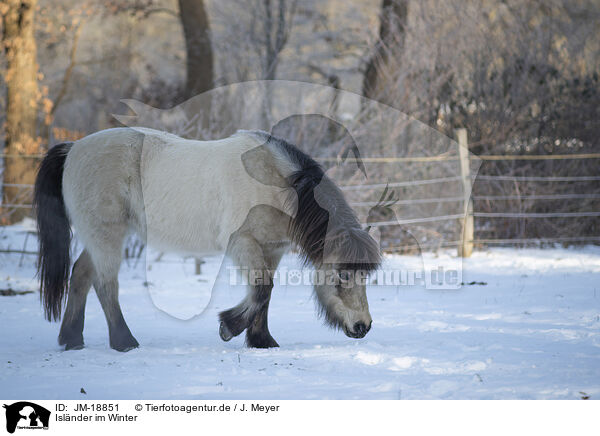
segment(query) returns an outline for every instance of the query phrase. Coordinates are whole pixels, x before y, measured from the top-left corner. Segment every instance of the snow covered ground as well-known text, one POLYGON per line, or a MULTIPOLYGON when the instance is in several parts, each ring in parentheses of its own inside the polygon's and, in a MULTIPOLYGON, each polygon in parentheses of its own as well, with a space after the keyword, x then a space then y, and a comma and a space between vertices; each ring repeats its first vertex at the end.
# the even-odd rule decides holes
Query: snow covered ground
MULTIPOLYGON (((225 344, 218 336, 217 314, 240 297, 224 290, 222 298, 202 316, 192 317, 205 303, 221 259, 208 259, 201 277, 193 275, 193 262, 176 263, 168 256, 155 263, 153 253, 147 262, 124 264, 121 273, 121 303, 128 325, 142 346, 123 355, 109 348, 105 321, 95 293, 90 293, 86 314, 85 350, 64 352, 56 343, 59 325, 44 321, 37 293, 0 297, 0 398, 9 399, 391 399, 559 399, 600 398, 600 248, 591 246, 577 249, 494 249, 476 253, 463 264, 464 283, 477 282, 457 290, 428 290, 421 286, 369 286, 368 295, 374 323, 371 332, 363 339, 356 340, 324 327, 316 316, 310 286, 275 286, 270 311, 270 329, 281 348, 262 350, 244 348, 242 335, 225 344)), ((0 289, 35 290, 34 257, 0 253, 0 289)), ((0 229, 0 248, 22 248, 25 232, 21 226, 0 229)), ((407 256, 387 256, 384 269, 398 269, 419 265, 420 259, 407 256)), ((298 266, 293 254, 284 259, 283 266, 290 269, 298 266)), ((35 250, 35 240, 29 237, 28 250, 35 250)), ((438 254, 452 260, 452 252, 438 254)))

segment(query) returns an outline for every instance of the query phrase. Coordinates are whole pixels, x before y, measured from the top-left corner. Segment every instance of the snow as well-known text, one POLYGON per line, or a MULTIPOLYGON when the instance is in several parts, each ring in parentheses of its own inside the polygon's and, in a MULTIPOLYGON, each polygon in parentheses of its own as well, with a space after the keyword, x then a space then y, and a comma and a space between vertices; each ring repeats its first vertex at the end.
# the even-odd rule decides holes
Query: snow
MULTIPOLYGON (((221 258, 207 258, 201 276, 194 275, 193 261, 166 255, 156 262, 157 253, 149 253, 146 260, 124 262, 120 277, 120 300, 127 321, 141 348, 122 354, 109 348, 106 324, 97 298, 90 292, 86 314, 84 350, 63 352, 56 342, 59 326, 44 321, 37 293, 0 298, 0 397, 7 399, 359 399, 578 399, 585 395, 600 398, 600 247, 589 246, 580 248, 526 249, 498 248, 476 252, 462 263, 463 281, 484 283, 464 286, 458 290, 431 290, 418 285, 396 286, 369 285, 368 292, 374 327, 364 339, 351 339, 322 325, 316 314, 310 286, 275 285, 270 311, 270 329, 281 348, 262 350, 244 348, 243 335, 226 343, 218 337, 217 313, 241 299, 239 294, 225 289, 206 312, 194 317, 206 306, 221 258)), ((0 253, 0 289, 36 290, 35 256, 0 253)), ((0 228, 0 248, 22 249, 27 229, 20 225, 0 228)), ((387 256, 383 269, 412 268, 422 264, 420 258, 408 256, 387 256)), ((459 263, 451 251, 424 255, 459 263)), ((299 266, 295 255, 287 255, 281 264, 290 270, 299 266)), ((35 250, 35 238, 30 234, 26 249, 35 250)))

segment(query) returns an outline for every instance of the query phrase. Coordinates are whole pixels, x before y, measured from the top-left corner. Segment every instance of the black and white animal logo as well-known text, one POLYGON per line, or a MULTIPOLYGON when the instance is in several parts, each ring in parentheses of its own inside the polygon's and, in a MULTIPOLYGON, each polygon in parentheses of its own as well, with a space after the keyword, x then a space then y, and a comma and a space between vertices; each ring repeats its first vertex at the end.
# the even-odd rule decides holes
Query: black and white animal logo
POLYGON ((17 428, 22 429, 48 429, 50 416, 51 412, 43 407, 34 403, 22 401, 23 402, 17 402, 10 405, 4 405, 6 417, 6 428, 9 433, 14 433, 17 428))

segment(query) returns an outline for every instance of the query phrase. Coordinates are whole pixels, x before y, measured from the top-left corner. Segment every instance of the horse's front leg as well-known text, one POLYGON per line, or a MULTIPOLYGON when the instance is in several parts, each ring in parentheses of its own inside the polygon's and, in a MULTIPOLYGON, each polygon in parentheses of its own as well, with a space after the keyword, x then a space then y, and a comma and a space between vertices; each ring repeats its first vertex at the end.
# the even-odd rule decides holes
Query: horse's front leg
MULTIPOLYGON (((246 343, 248 347, 263 348, 279 347, 279 345, 271 335, 268 328, 268 312, 272 287, 266 302, 255 316, 254 320, 246 330, 246 343)), ((289 247, 289 243, 268 243, 263 245, 263 252, 268 269, 273 277, 276 270, 283 255, 289 247)))
POLYGON ((246 344, 250 347, 265 348, 278 346, 277 342, 272 338, 268 330, 267 321, 268 306, 273 285, 269 263, 261 246, 250 233, 236 232, 231 238, 228 249, 228 254, 235 264, 248 270, 249 291, 244 300, 234 307, 219 314, 220 322, 219 334, 224 341, 228 341, 235 336, 239 336, 247 328, 246 344))
POLYGON ((261 348, 266 348, 279 347, 279 345, 271 335, 268 328, 268 324, 267 320, 268 316, 268 309, 270 297, 270 291, 269 296, 266 302, 256 314, 253 321, 248 327, 246 331, 246 344, 248 347, 261 348))

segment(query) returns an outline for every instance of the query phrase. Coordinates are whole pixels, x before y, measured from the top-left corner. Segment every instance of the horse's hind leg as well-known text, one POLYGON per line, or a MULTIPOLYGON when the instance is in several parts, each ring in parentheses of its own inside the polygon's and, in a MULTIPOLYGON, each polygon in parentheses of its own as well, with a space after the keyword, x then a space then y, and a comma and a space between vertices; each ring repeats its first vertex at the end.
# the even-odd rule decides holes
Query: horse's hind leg
POLYGON ((94 270, 88 251, 84 250, 75 263, 73 267, 69 288, 67 304, 60 331, 59 338, 59 345, 65 345, 65 350, 80 349, 84 346, 83 334, 85 310, 87 296, 91 286, 94 270))
POLYGON ((93 278, 93 284, 107 321, 109 332, 110 347, 116 350, 124 352, 139 347, 138 343, 131 333, 124 319, 118 299, 118 273, 120 268, 122 256, 122 246, 126 231, 126 225, 114 224, 98 230, 93 247, 89 247, 95 271, 93 278))
MULTIPOLYGON (((246 331, 246 343, 247 347, 264 348, 278 347, 279 345, 271 335, 268 328, 268 312, 271 295, 272 285, 268 292, 265 303, 260 307, 253 320, 248 327, 246 331)), ((279 244, 271 246, 263 247, 263 251, 268 268, 273 274, 276 269, 281 259, 288 246, 279 244)))
POLYGON ((105 315, 108 324, 110 347, 118 351, 125 352, 138 347, 139 344, 132 334, 124 319, 118 300, 118 268, 113 274, 100 277, 94 281, 94 286, 105 315))
MULTIPOLYGON (((258 320, 257 329, 262 329, 263 323, 266 327, 266 310, 273 285, 268 266, 261 246, 250 234, 237 232, 232 235, 228 249, 228 254, 237 265, 248 269, 250 290, 244 300, 236 306, 219 314, 221 322, 219 332, 222 339, 227 341, 241 333, 255 322, 257 314, 264 312, 264 318, 258 320)), ((277 346, 276 342, 272 340, 271 346, 277 346)))
POLYGON ((138 347, 139 344, 130 331, 124 319, 118 299, 118 274, 120 266, 121 258, 120 248, 110 253, 105 253, 104 259, 94 262, 97 273, 94 277, 93 284, 105 315, 108 324, 110 347, 118 351, 125 352, 138 347))

